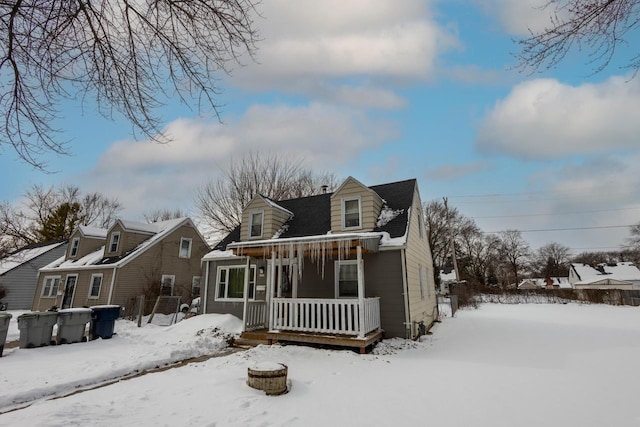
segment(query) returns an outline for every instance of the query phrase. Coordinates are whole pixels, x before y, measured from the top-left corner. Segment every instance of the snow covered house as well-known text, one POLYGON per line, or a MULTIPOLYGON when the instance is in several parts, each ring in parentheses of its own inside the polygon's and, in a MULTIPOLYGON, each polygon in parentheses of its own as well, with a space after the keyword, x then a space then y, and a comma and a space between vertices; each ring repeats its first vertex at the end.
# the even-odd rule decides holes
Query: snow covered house
POLYGON ((455 270, 451 268, 443 269, 439 271, 440 282, 439 286, 438 293, 442 295, 449 295, 450 291, 450 286, 453 284, 458 283, 458 281, 455 270))
POLYGON ((586 264, 581 264, 577 263, 571 264, 569 274, 569 280, 572 286, 576 289, 610 289, 633 290, 640 290, 640 271, 633 262, 619 262, 617 263, 604 263, 593 266, 586 264))
POLYGON ((186 295, 199 292, 201 272, 201 258, 211 249, 190 218, 180 218, 152 223, 141 223, 118 219, 110 229, 102 229, 80 226, 72 235, 65 255, 40 269, 37 283, 36 296, 33 302, 33 310, 46 310, 53 306, 63 308, 110 304, 125 306, 134 298, 143 294, 186 295))
POLYGON ((0 301, 0 305, 11 310, 29 310, 32 306, 37 284, 38 270, 44 266, 64 255, 67 244, 66 240, 53 242, 41 243, 28 245, 0 260, 0 284, 6 291, 6 296, 0 301))
POLYGON ((437 309, 431 253, 426 235, 420 197, 416 180, 410 180, 368 187, 349 176, 335 192, 276 202, 258 195, 244 209, 241 224, 203 258, 205 281, 202 310, 206 313, 231 313, 244 320, 244 337, 274 341, 309 342, 357 347, 362 351, 382 336, 414 338, 428 330, 436 318, 437 309))
POLYGON ((531 278, 523 279, 518 285, 517 289, 520 290, 545 289, 572 289, 572 287, 568 277, 549 277, 545 278, 531 278))

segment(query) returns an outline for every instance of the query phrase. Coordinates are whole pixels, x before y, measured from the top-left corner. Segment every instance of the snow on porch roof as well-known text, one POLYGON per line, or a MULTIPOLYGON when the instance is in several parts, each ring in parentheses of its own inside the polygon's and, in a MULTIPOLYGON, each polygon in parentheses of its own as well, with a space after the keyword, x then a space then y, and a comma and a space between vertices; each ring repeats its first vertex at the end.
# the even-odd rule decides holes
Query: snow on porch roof
POLYGON ((377 252, 380 245, 380 241, 384 236, 384 232, 366 232, 364 233, 348 233, 307 236, 287 238, 281 238, 261 240, 238 242, 234 242, 227 245, 227 249, 238 249, 241 254, 244 249, 257 249, 262 248, 266 254, 272 250, 286 250, 299 252, 308 250, 312 252, 326 250, 326 244, 338 243, 338 250, 348 250, 351 241, 357 240, 364 250, 377 252))

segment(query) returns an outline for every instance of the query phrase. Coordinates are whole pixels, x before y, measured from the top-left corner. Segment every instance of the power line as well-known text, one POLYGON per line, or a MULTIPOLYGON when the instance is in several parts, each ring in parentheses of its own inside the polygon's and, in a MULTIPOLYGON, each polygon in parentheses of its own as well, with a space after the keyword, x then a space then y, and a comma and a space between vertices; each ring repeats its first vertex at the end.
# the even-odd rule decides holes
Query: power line
POLYGON ((640 207, 634 207, 632 208, 627 208, 609 209, 586 211, 567 212, 559 213, 550 213, 530 214, 508 215, 484 216, 480 216, 472 217, 470 218, 477 219, 505 218, 528 217, 549 216, 553 216, 570 215, 579 214, 598 213, 619 211, 632 210, 640 210, 640 207))
MULTIPOLYGON (((522 233, 529 232, 539 232, 562 231, 572 231, 579 230, 602 229, 625 228, 634 226, 632 225, 613 225, 609 226, 605 226, 583 227, 561 228, 542 229, 516 230, 522 233)), ((501 230, 497 231, 484 232, 482 233, 489 234, 495 234, 507 231, 509 230, 501 230)))

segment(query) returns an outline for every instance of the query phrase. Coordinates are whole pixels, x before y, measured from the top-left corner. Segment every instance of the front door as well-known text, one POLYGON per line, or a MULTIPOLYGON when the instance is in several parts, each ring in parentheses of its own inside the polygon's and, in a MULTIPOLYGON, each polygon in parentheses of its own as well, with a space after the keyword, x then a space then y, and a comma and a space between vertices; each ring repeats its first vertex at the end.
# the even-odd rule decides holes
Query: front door
POLYGON ((62 309, 68 308, 72 307, 73 300, 75 292, 77 277, 76 275, 68 275, 66 280, 62 302, 62 309))
MULTIPOLYGON (((295 263, 291 264, 288 259, 285 259, 280 267, 278 260, 276 261, 275 270, 275 286, 272 288, 273 296, 280 298, 289 298, 296 297, 295 293, 295 289, 297 286, 298 279, 297 274, 297 266, 295 263)), ((273 268, 272 262, 269 262, 269 269, 273 268)))

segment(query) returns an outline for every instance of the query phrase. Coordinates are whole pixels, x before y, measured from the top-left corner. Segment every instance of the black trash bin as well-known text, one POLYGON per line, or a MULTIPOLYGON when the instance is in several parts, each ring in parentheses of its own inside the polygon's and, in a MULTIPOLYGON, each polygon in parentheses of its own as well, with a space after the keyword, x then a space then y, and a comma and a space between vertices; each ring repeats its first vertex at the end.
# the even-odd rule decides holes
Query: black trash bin
POLYGON ((116 305, 102 305, 100 306, 94 306, 90 307, 92 311, 90 330, 90 340, 94 340, 98 338, 107 339, 111 338, 114 332, 115 320, 120 316, 120 306, 116 305))
POLYGON ((12 315, 9 313, 4 313, 0 312, 0 357, 2 357, 3 351, 4 346, 10 322, 12 315))
POLYGON ((64 344, 81 342, 83 340, 85 331, 86 325, 91 319, 92 311, 90 308, 72 308, 68 309, 63 309, 58 311, 58 320, 57 318, 58 327, 56 339, 57 344, 64 344))

